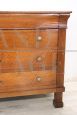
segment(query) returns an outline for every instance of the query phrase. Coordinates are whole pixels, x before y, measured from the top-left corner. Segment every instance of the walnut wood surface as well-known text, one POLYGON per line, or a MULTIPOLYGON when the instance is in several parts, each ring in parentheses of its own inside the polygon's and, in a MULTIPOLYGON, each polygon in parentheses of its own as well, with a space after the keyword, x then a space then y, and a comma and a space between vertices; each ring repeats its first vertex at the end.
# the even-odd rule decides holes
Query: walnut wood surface
POLYGON ((25 29, 26 28, 28 29, 33 28, 31 29, 36 28, 66 28, 67 25, 66 24, 67 18, 71 15, 68 15, 72 12, 68 11, 70 12, 0 12, 0 28, 3 29, 8 29, 21 28, 25 29), (61 20, 63 21, 60 21, 60 25, 59 23, 59 20, 61 20))
POLYGON ((45 88, 52 88, 56 87, 56 75, 55 71, 34 71, 32 72, 21 72, 9 73, 11 72, 7 73, 2 73, 0 76, 0 92, 4 92, 17 91, 29 90, 33 90, 37 89, 37 90, 45 88), (38 78, 39 76, 40 80, 39 82, 38 78))
POLYGON ((58 53, 54 52, 54 53, 50 51, 46 50, 48 51, 44 51, 43 50, 39 51, 25 52, 1 52, 0 55, 1 56, 0 59, 0 72, 12 72, 21 71, 19 72, 24 71, 28 71, 43 70, 49 70, 51 69, 56 71, 56 62, 57 56, 56 54, 58 53), (41 59, 39 62, 38 59, 40 56, 41 58, 41 59))
POLYGON ((37 29, 35 30, 0 30, 0 50, 24 50, 22 49, 26 50, 30 50, 30 48, 34 48, 34 49, 38 48, 42 48, 49 49, 49 48, 53 49, 57 49, 58 32, 58 29, 47 29, 43 30, 45 29, 39 30, 41 29, 37 29), (41 39, 39 42, 38 37, 41 37, 41 39))
POLYGON ((47 93, 54 92, 54 99, 53 103, 55 107, 63 107, 62 95, 64 90, 65 90, 64 85, 64 72, 65 52, 66 32, 67 25, 67 21, 69 17, 71 12, 70 11, 60 12, 56 12, 52 11, 54 12, 0 12, 0 98, 29 95, 38 94, 43 94, 47 93))

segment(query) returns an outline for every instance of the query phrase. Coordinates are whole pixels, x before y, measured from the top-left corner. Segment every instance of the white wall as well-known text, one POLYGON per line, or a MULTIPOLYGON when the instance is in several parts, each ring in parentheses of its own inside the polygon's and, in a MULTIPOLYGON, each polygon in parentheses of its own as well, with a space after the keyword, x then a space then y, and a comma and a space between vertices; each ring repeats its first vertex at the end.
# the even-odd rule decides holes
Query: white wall
POLYGON ((76 50, 73 52, 74 51, 70 52, 66 52, 66 57, 65 72, 65 80, 77 80, 77 51, 76 53, 77 47, 77 0, 0 0, 0 10, 3 11, 7 10, 8 11, 34 11, 38 10, 42 11, 46 10, 44 11, 48 10, 49 11, 53 10, 55 11, 59 10, 57 11, 65 10, 63 11, 67 10, 71 10, 72 12, 71 16, 68 22, 67 38, 66 50, 76 50))

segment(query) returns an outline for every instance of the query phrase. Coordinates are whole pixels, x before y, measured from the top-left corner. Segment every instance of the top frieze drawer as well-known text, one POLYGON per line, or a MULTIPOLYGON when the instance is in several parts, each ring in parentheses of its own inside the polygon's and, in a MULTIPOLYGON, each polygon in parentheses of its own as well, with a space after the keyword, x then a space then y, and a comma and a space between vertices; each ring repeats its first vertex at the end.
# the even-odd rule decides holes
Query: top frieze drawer
POLYGON ((31 29, 36 28, 57 28, 58 26, 58 17, 59 19, 58 14, 25 14, 21 13, 23 14, 0 14, 0 29, 8 29, 17 28, 21 28, 23 29, 26 28, 28 29, 33 28, 31 29))

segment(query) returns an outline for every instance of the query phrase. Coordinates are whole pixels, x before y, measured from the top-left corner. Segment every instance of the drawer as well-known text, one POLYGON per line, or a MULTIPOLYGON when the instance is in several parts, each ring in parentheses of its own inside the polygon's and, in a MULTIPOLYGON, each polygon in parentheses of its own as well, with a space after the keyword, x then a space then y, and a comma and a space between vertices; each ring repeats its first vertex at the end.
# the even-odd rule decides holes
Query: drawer
POLYGON ((0 92, 7 92, 18 91, 29 90, 33 90, 37 89, 40 90, 38 89, 51 88, 55 88, 56 86, 56 73, 53 71, 36 71, 32 72, 23 72, 9 73, 1 73, 0 76, 0 92))
POLYGON ((48 48, 53 49, 57 49, 58 33, 58 29, 43 29, 39 30, 39 29, 37 30, 0 30, 0 50, 6 49, 8 50, 12 50, 10 49, 15 50, 20 50, 24 49, 26 50, 30 48, 46 48, 44 49, 48 48))
POLYGON ((0 72, 10 72, 23 71, 27 71, 42 70, 48 70, 56 68, 56 60, 57 56, 56 52, 54 52, 46 50, 44 51, 45 50, 38 51, 34 51, 34 50, 30 52, 1 52, 0 55, 0 72))
POLYGON ((1 14, 0 12, 0 28, 3 28, 1 29, 5 28, 9 29, 7 28, 38 28, 42 26, 43 27, 50 27, 57 28, 55 27, 59 28, 58 27, 59 14, 50 14, 46 13, 48 14, 44 13, 46 14, 36 13, 31 14, 33 13, 15 13, 17 14, 13 13, 7 13, 1 14))

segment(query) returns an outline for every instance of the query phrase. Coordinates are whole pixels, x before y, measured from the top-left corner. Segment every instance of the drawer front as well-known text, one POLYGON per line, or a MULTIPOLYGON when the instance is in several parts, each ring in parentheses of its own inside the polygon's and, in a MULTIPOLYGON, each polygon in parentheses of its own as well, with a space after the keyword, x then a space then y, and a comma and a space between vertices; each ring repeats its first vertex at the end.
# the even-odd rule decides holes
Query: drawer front
POLYGON ((56 60, 57 56, 56 52, 48 51, 49 50, 45 51, 47 50, 43 51, 45 50, 41 51, 34 51, 34 50, 31 52, 1 52, 0 55, 0 72, 10 72, 23 71, 27 71, 42 70, 46 70, 55 69, 56 67, 56 60))
POLYGON ((5 14, 0 14, 0 28, 38 28, 42 26, 43 27, 47 27, 51 25, 53 25, 51 26, 55 28, 56 26, 58 29, 58 14, 33 14, 19 13, 13 14, 15 13, 7 14, 9 13, 5 14))
POLYGON ((24 49, 26 50, 30 48, 46 48, 57 49, 58 33, 58 29, 46 29, 41 30, 0 30, 0 50, 6 49, 8 50, 12 50, 10 49, 14 50, 18 50, 22 49, 20 50, 24 49))
POLYGON ((56 86, 56 73, 53 71, 35 71, 33 72, 23 72, 9 73, 4 73, 0 74, 0 92, 8 92, 16 91, 31 90, 37 89, 40 90, 38 89, 49 88, 55 88, 56 86))

